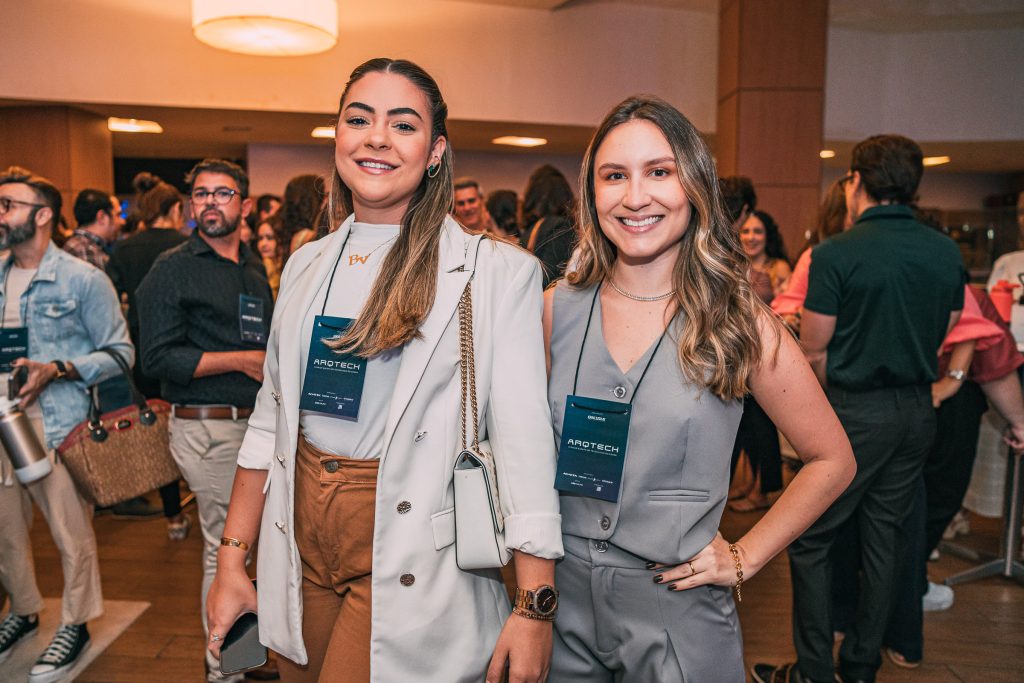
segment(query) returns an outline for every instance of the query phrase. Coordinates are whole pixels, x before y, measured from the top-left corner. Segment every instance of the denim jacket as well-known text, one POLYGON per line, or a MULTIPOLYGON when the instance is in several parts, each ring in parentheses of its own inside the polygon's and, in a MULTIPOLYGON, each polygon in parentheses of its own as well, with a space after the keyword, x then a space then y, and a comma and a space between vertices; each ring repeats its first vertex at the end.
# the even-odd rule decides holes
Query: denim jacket
MULTIPOLYGON (((56 448, 75 426, 87 418, 90 402, 89 387, 120 372, 118 365, 109 355, 95 350, 107 346, 119 353, 131 367, 134 362, 134 351, 116 292, 107 276, 100 270, 62 251, 50 242, 35 275, 21 298, 20 307, 21 319, 28 329, 29 359, 38 362, 71 361, 81 377, 78 381, 55 381, 45 388, 38 399, 42 413, 47 448, 56 448)), ((14 259, 9 257, 0 263, 0 312, 5 304, 7 276, 14 259)))

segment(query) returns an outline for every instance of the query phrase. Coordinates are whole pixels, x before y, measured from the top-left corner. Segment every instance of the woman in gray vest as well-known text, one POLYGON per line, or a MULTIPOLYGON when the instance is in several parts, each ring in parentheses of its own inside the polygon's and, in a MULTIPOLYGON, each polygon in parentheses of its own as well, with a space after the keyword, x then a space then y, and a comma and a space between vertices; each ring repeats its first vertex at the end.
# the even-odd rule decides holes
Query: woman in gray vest
POLYGON ((545 294, 545 328, 550 364, 549 396, 559 453, 556 487, 560 490, 565 556, 555 570, 560 597, 550 681, 641 681, 718 683, 744 681, 742 643, 735 605, 750 578, 817 518, 851 481, 855 467, 848 440, 798 346, 751 290, 746 277, 748 265, 731 224, 722 213, 715 167, 706 145, 693 125, 672 106, 655 98, 633 97, 619 104, 600 125, 584 159, 580 187, 580 246, 572 273, 545 294), (730 458, 742 409, 742 396, 749 391, 788 438, 806 464, 777 503, 750 532, 731 544, 717 532, 729 485, 730 458))

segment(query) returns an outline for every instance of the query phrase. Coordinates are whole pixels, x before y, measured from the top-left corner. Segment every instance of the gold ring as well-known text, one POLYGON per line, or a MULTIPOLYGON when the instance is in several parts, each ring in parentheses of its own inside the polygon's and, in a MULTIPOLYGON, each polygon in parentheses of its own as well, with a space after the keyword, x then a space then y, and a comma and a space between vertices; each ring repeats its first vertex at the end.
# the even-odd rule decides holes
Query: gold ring
POLYGON ((691 576, 695 575, 697 573, 693 565, 692 561, 687 562, 691 571, 691 576))

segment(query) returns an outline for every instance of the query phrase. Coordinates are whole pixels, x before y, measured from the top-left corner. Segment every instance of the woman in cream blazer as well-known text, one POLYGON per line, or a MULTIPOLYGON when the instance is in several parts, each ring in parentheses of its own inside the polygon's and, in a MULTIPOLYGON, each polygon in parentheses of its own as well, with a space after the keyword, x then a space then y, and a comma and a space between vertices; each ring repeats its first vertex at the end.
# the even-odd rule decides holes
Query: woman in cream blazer
MULTIPOLYGON (((481 437, 489 439, 495 459, 508 548, 515 551, 518 572, 523 555, 552 560, 562 555, 557 495, 553 488, 555 453, 548 406, 542 328, 541 272, 537 260, 516 247, 468 234, 448 216, 441 227, 436 295, 416 337, 404 344, 386 424, 377 480, 372 554, 371 681, 482 681, 494 652, 491 673, 502 670, 505 660, 499 637, 520 655, 542 648, 537 674, 516 680, 541 680, 551 641, 528 641, 519 636, 538 624, 515 625, 506 641, 513 620, 529 621, 511 613, 499 571, 462 571, 456 566, 452 471, 461 446, 458 303, 467 283, 472 280, 474 342, 481 437)), ((299 665, 308 662, 303 634, 302 565, 295 539, 294 498, 302 384, 300 345, 310 343, 297 332, 342 252, 353 221, 351 215, 334 233, 299 250, 286 265, 269 337, 264 380, 238 459, 239 469, 225 533, 231 535, 244 471, 266 470, 257 569, 259 595, 239 598, 237 575, 224 579, 225 553, 239 548, 222 548, 217 580, 210 592, 210 633, 223 634, 241 611, 258 611, 261 642, 299 665)))

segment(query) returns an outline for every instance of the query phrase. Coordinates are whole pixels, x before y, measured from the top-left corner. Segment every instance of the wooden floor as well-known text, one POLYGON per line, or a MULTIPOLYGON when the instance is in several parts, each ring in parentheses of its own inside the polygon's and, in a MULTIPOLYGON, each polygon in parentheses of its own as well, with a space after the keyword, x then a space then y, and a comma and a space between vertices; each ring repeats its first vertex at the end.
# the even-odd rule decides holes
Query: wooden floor
MULTIPOLYGON (((163 520, 128 522, 101 516, 95 520, 105 598, 148 601, 153 606, 77 680, 100 683, 136 682, 155 683, 203 680, 203 638, 199 621, 200 537, 196 528, 185 542, 167 541, 163 520)), ((1024 682, 1024 587, 996 578, 956 587, 956 604, 946 612, 926 614, 925 662, 919 670, 900 670, 886 660, 878 679, 881 683, 909 681, 934 683, 955 682, 973 683, 1024 682)), ((791 593, 787 562, 783 553, 746 585, 740 611, 748 664, 757 661, 781 662, 793 659, 790 612, 791 593)), ((41 590, 47 596, 60 596, 62 585, 59 559, 44 521, 37 516, 32 535, 41 590)), ((964 542, 983 550, 996 550, 999 521, 972 518, 972 534, 964 542)), ((755 522, 759 515, 727 513, 722 525, 725 538, 735 538, 755 522)), ((969 567, 968 563, 946 556, 929 567, 934 581, 969 567)))

